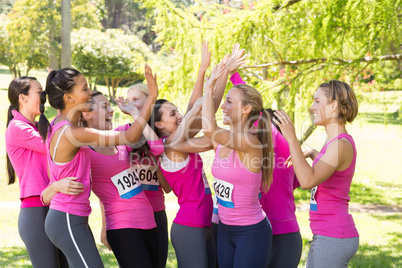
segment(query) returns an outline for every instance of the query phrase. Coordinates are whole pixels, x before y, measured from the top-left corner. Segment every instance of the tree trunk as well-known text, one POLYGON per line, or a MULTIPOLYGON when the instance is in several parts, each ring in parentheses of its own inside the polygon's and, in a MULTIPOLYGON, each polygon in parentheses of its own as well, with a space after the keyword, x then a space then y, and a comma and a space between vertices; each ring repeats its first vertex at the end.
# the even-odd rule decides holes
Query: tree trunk
POLYGON ((71 67, 72 63, 71 41, 70 39, 71 29, 71 16, 70 12, 71 8, 70 4, 70 0, 61 0, 61 8, 62 20, 61 41, 62 45, 61 52, 61 67, 63 68, 67 67, 71 67))
MULTIPOLYGON (((56 33, 55 24, 54 18, 53 17, 49 15, 48 19, 49 31, 49 36, 48 34, 49 40, 49 65, 48 65, 51 69, 55 70, 59 69, 58 59, 57 54, 57 45, 55 37, 56 33)), ((55 5, 53 0, 49 0, 49 8, 54 10, 55 6, 55 5)))

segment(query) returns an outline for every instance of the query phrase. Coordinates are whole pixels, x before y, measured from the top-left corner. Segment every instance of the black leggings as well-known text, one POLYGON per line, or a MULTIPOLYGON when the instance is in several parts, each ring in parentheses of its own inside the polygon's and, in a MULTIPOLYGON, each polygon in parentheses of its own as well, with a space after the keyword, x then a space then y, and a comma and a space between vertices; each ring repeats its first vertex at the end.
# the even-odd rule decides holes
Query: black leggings
POLYGON ((128 228, 123 229, 107 230, 107 239, 121 268, 129 267, 148 268, 158 268, 158 261, 159 247, 157 230, 156 228, 148 230, 128 228))
POLYGON ((277 235, 273 235, 273 239, 272 248, 270 256, 268 268, 278 268, 282 267, 291 268, 297 268, 300 261, 301 256, 302 252, 302 239, 299 231, 293 233, 281 234, 277 235))
POLYGON ((155 221, 157 226, 158 237, 159 241, 159 261, 158 268, 165 268, 166 266, 167 259, 168 253, 168 231, 167 216, 165 210, 161 210, 163 211, 154 212, 155 221))

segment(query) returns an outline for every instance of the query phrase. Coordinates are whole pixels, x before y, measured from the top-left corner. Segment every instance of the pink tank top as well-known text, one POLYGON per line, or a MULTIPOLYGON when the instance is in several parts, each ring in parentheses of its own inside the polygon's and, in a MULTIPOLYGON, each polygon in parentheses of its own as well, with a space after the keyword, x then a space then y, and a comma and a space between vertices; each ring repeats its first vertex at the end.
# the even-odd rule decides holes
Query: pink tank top
POLYGON ((178 198, 178 202, 180 206, 179 210, 173 222, 185 226, 202 228, 211 226, 212 209, 213 209, 211 194, 206 178, 203 174, 203 163, 199 153, 190 153, 188 156, 188 164, 183 168, 174 172, 170 172, 164 169, 162 164, 160 166, 161 170, 174 193, 178 198))
POLYGON ((359 235, 354 223, 353 217, 348 211, 348 203, 350 200, 349 194, 351 184, 355 169, 356 161, 356 150, 354 140, 350 135, 343 133, 328 142, 314 160, 313 167, 325 153, 327 148, 331 142, 337 139, 346 139, 352 144, 354 152, 353 160, 348 168, 343 171, 336 171, 325 181, 312 189, 312 192, 310 200, 310 226, 313 234, 339 238, 347 238, 358 237, 359 235))
POLYGON ((46 188, 49 183, 49 178, 47 174, 47 168, 46 147, 38 131, 37 126, 28 121, 22 114, 13 109, 12 113, 14 117, 10 122, 5 133, 5 140, 7 153, 15 171, 19 184, 21 204, 21 207, 37 207, 44 206, 39 199, 41 192, 46 188))
POLYGON ((131 167, 130 163, 129 146, 117 146, 118 152, 114 155, 104 155, 90 149, 91 161, 91 168, 93 184, 92 189, 104 206, 105 210, 106 226, 106 230, 130 228, 139 229, 151 229, 156 227, 153 211, 152 207, 142 188, 138 173, 131 167))
MULTIPOLYGON (((50 183, 54 182, 66 177, 77 177, 77 181, 82 183, 84 187, 84 191, 77 195, 67 195, 59 192, 51 199, 50 208, 59 211, 85 217, 90 215, 91 211, 89 198, 91 190, 90 156, 89 149, 88 147, 80 147, 73 159, 69 162, 64 164, 56 164, 50 156, 50 143, 55 132, 60 128, 71 127, 71 123, 67 121, 63 121, 52 126, 52 130, 49 134, 46 143, 48 151, 47 153, 49 173, 50 175, 50 183)), ((57 148, 56 153, 57 155, 57 148)))
POLYGON ((286 140, 273 124, 271 124, 272 137, 275 156, 275 165, 273 171, 273 181, 269 190, 267 193, 263 193, 260 202, 270 222, 271 222, 273 235, 297 232, 300 230, 297 221, 295 213, 296 208, 294 200, 293 190, 299 186, 292 166, 288 168, 286 167, 285 163, 290 154, 289 146, 286 140))
MULTIPOLYGON (((146 165, 141 165, 142 161, 132 153, 133 165, 139 165, 141 166, 136 167, 140 170, 140 177, 143 189, 153 208, 154 212, 165 210, 165 200, 164 193, 157 179, 156 170, 154 169, 154 165, 153 161, 148 161, 146 158, 147 163, 142 163, 146 165), (147 171, 152 169, 152 175, 147 171)), ((156 157, 160 155, 164 152, 164 146, 162 140, 152 140, 147 142, 149 146, 151 154, 156 157)), ((117 128, 116 130, 121 131, 126 131, 130 127, 130 123, 117 128)))
POLYGON ((221 145, 218 145, 215 155, 211 170, 215 179, 214 182, 215 195, 217 196, 219 215, 221 222, 227 225, 243 226, 256 224, 262 221, 266 216, 262 208, 258 199, 262 183, 262 171, 255 173, 250 171, 242 164, 237 155, 236 151, 233 150, 231 154, 226 158, 221 158, 219 155, 221 145))

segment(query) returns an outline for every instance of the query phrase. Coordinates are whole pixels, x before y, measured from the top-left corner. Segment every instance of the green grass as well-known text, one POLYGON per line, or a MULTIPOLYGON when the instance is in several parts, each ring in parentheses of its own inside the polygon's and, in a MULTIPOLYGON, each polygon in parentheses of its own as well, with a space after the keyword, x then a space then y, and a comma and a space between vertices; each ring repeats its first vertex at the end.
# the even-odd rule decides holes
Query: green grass
MULTIPOLYGON (((394 104, 402 99, 402 92, 387 92, 383 95, 367 96, 364 97, 378 100, 378 104, 369 101, 361 104, 360 114, 354 123, 348 126, 348 131, 355 139, 358 153, 356 171, 350 193, 351 203, 366 205, 382 205, 401 209, 402 199, 402 174, 400 166, 402 155, 402 125, 395 113, 400 104, 394 104)), ((356 255, 350 262, 350 267, 402 267, 402 213, 358 213, 352 213, 361 238, 359 249, 356 255)), ((0 183, 1 187, 0 202, 0 267, 31 267, 29 259, 23 243, 18 235, 17 224, 19 209, 19 192, 17 184, 8 186, 6 182, 5 165, 5 156, 3 152, 0 156, 0 183)), ((93 210, 89 220, 100 253, 106 267, 118 267, 113 254, 102 245, 99 238, 101 225, 101 218, 97 199, 93 194, 90 199, 92 204, 93 210)), ((308 211, 297 211, 297 216, 303 239, 303 255, 299 267, 304 267, 309 247, 308 243, 312 237, 308 219, 308 211)), ((0 90, 0 135, 4 136, 7 109, 8 105, 6 90, 0 90)), ((322 129, 317 129, 305 143, 319 151, 324 141, 326 135, 322 129)), ((170 226, 177 210, 177 200, 172 193, 166 196, 168 222, 170 226)), ((308 205, 310 192, 305 190, 298 189, 294 192, 297 205, 308 205)), ((11 78, 6 68, 0 65, 0 88, 7 88, 11 78)), ((213 151, 202 154, 204 161, 204 169, 208 177, 212 178, 210 171, 213 155, 213 151)), ((174 249, 169 243, 168 267, 177 267, 174 249)), ((45 85, 46 71, 36 71, 29 75, 37 76, 43 87, 45 85)), ((46 107, 46 115, 52 117, 56 115, 56 111, 46 107)), ((125 118, 116 111, 114 120, 122 122, 125 118)), ((0 141, 0 151, 5 152, 4 137, 0 141)), ((100 87, 101 91, 107 93, 106 88, 100 87)), ((123 96, 125 89, 120 89, 123 96)))

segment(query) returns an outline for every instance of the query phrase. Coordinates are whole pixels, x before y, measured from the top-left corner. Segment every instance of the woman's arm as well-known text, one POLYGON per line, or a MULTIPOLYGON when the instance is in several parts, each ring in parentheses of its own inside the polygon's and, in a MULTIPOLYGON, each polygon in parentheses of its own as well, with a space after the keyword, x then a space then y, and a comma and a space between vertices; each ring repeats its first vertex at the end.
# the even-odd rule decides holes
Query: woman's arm
POLYGON ((50 204, 52 198, 59 192, 60 192, 67 195, 77 195, 83 192, 83 188, 84 188, 82 183, 76 181, 74 181, 78 179, 75 177, 67 177, 57 181, 56 181, 49 185, 42 191, 41 195, 41 199, 42 203, 47 205, 50 204))
POLYGON ((192 93, 189 101, 186 113, 190 111, 192 108, 197 99, 202 96, 203 92, 203 89, 204 79, 206 71, 210 65, 211 56, 211 52, 208 49, 208 43, 209 42, 205 41, 202 44, 201 49, 201 53, 202 55, 200 68, 199 70, 197 79, 192 93))
POLYGON ((333 141, 327 148, 326 152, 316 164, 312 168, 308 163, 301 149, 298 139, 297 139, 294 126, 289 116, 284 111, 275 111, 276 114, 281 122, 274 119, 276 123, 280 128, 284 137, 288 142, 292 161, 294 170, 301 187, 304 189, 310 189, 320 184, 329 178, 346 160, 344 156, 348 154, 350 150, 347 142, 339 140, 333 141))
POLYGON ((66 136, 70 143, 77 147, 80 147, 85 145, 104 146, 124 145, 137 142, 140 138, 147 123, 151 115, 153 107, 158 95, 158 89, 156 81, 156 75, 154 76, 150 67, 145 63, 145 75, 149 91, 149 94, 139 116, 127 131, 123 132, 117 131, 103 131, 95 129, 82 127, 72 127, 66 129, 66 136))
POLYGON ((159 183, 164 191, 166 193, 170 193, 172 190, 171 186, 169 184, 166 180, 164 176, 159 167, 157 169, 157 176, 159 183))
POLYGON ((105 214, 104 205, 99 201, 101 213, 102 221, 102 226, 100 236, 101 243, 105 245, 109 250, 112 250, 108 242, 106 232, 106 223, 105 214))

